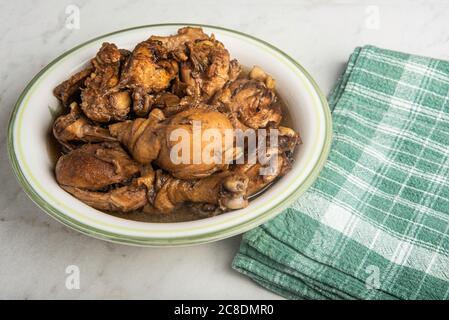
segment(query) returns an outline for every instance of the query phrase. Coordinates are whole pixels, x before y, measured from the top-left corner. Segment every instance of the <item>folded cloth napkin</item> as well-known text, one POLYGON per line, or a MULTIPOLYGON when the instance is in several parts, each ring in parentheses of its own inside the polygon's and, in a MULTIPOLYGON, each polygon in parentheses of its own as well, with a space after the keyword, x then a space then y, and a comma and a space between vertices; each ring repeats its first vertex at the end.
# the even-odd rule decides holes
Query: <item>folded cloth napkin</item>
POLYGON ((276 218, 244 235, 240 250, 232 264, 235 269, 247 275, 263 286, 285 297, 293 299, 447 299, 449 295, 449 69, 449 62, 366 46, 355 50, 348 63, 346 70, 329 96, 330 106, 333 112, 334 137, 328 161, 314 185, 287 210, 276 218))

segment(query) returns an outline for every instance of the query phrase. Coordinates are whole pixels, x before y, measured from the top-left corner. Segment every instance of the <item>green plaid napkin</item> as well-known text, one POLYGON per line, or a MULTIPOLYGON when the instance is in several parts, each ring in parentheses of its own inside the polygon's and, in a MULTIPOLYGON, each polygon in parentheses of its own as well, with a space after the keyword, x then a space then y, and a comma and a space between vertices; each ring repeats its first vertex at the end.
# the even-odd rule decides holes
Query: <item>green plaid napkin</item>
POLYGON ((240 250, 233 263, 233 267, 272 291, 290 299, 448 299, 449 292, 449 62, 385 50, 370 46, 355 49, 350 59, 345 72, 330 95, 329 100, 333 111, 334 137, 329 158, 320 176, 311 189, 279 217, 245 234, 240 250))

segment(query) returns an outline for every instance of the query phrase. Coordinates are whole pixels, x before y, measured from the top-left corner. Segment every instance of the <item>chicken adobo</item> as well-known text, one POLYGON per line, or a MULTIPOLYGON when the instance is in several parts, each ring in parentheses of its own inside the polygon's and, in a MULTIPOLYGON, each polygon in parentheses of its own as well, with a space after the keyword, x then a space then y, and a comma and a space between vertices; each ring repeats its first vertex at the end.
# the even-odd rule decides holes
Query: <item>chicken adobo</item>
POLYGON ((256 196, 289 171, 294 150, 300 142, 299 134, 285 125, 283 109, 276 91, 276 81, 259 67, 254 67, 248 72, 234 59, 220 41, 204 33, 201 28, 184 27, 174 36, 152 36, 139 44, 131 51, 120 49, 113 43, 104 43, 86 68, 75 74, 54 89, 54 94, 61 102, 66 111, 53 122, 53 133, 60 150, 55 168, 56 179, 63 189, 85 203, 97 209, 131 218, 137 213, 147 216, 173 216, 183 211, 190 212, 189 219, 196 219, 246 207, 250 199, 256 196))

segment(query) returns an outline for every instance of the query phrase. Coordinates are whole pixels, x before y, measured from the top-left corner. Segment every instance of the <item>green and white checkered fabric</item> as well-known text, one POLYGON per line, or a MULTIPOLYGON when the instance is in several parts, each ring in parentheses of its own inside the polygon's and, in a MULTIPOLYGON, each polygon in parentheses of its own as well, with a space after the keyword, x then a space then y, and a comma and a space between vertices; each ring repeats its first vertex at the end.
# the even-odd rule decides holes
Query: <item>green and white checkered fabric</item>
POLYGON ((333 112, 334 136, 329 158, 316 183, 285 212, 268 223, 245 234, 240 250, 233 263, 233 267, 272 291, 290 299, 448 299, 449 291, 449 62, 417 56, 367 46, 355 50, 350 59, 345 72, 330 95, 329 100, 333 112))

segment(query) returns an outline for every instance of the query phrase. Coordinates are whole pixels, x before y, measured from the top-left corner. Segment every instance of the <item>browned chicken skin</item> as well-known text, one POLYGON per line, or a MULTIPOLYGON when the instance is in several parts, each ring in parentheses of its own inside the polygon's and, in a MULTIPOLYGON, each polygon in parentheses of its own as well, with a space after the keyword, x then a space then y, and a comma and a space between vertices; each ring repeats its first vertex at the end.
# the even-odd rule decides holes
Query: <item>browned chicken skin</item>
POLYGON ((118 183, 122 183, 131 180, 139 171, 139 167, 137 163, 131 159, 118 143, 111 143, 110 142, 95 144, 86 144, 60 157, 56 165, 56 179, 60 185, 68 186, 90 190, 99 190, 118 183))
POLYGON ((128 184, 139 172, 139 167, 137 163, 132 160, 120 146, 118 143, 101 143, 99 144, 87 144, 59 158, 56 167, 56 177, 59 184, 68 192, 87 204, 93 207, 101 210, 110 211, 116 210, 126 212, 138 209, 142 207, 147 203, 146 190, 145 188, 134 183, 109 190, 103 191, 101 189, 108 189, 117 184, 128 184))
POLYGON ((227 171, 214 174, 202 179, 191 179, 187 180, 179 179, 165 173, 161 170, 154 171, 150 166, 146 166, 142 172, 142 176, 136 180, 139 185, 143 185, 147 188, 149 204, 145 211, 165 213, 170 213, 184 203, 197 203, 210 204, 223 210, 238 209, 247 206, 246 190, 248 183, 248 178, 242 174, 227 171))
POLYGON ((80 94, 81 90, 84 86, 85 81, 91 74, 94 70, 93 67, 89 67, 77 73, 56 87, 53 92, 54 94, 63 104, 65 106, 69 105, 75 98, 75 96, 80 94))
POLYGON ((254 68, 250 73, 249 78, 241 78, 227 84, 213 99, 212 104, 224 112, 230 113, 235 122, 241 122, 234 125, 240 127, 247 127, 255 129, 271 126, 277 127, 280 123, 282 119, 282 114, 280 109, 276 103, 276 95, 274 89, 274 80, 266 75, 262 75, 254 68), (264 82, 259 79, 263 77, 270 86, 270 87, 264 82), (250 75, 259 77, 257 80, 250 75))
POLYGON ((202 101, 206 102, 219 90, 224 86, 227 81, 235 80, 241 72, 241 67, 235 59, 231 61, 229 53, 225 48, 222 43, 218 41, 212 36, 208 39, 191 42, 186 43, 189 59, 181 63, 180 78, 182 82, 186 84, 186 94, 197 97, 202 101))
POLYGON ((127 149, 136 161, 144 165, 149 163, 158 157, 161 147, 161 140, 158 134, 158 132, 161 126, 160 123, 166 118, 159 109, 154 109, 147 119, 143 118, 138 118, 134 120, 129 120, 117 123, 109 126, 109 130, 112 136, 117 138, 127 149))
POLYGON ((206 177, 215 172, 223 170, 227 168, 228 164, 235 156, 237 151, 233 150, 233 146, 225 144, 225 131, 233 129, 232 125, 228 118, 222 113, 204 108, 193 108, 181 112, 172 116, 164 127, 162 137, 161 150, 156 162, 160 167, 169 172, 174 176, 183 179, 189 179, 206 177), (188 158, 187 164, 174 164, 171 159, 171 153, 178 141, 170 141, 170 137, 174 134, 176 130, 183 130, 189 133, 188 139, 190 140, 190 154, 188 158), (218 156, 222 158, 210 162, 209 164, 207 159, 214 159, 214 154, 211 148, 208 153, 206 149, 212 139, 208 141, 203 140, 196 150, 194 149, 195 145, 195 122, 201 125, 202 132, 211 129, 216 133, 221 136, 221 152, 218 156))
POLYGON ((278 136, 277 145, 271 147, 269 139, 267 136, 264 164, 260 161, 251 161, 251 158, 257 157, 260 150, 256 150, 246 154, 247 160, 244 164, 234 164, 231 169, 231 171, 237 174, 245 174, 248 178, 247 196, 250 197, 255 195, 262 191, 274 181, 283 176, 290 170, 291 166, 290 156, 300 141, 299 135, 293 130, 286 127, 280 126, 278 129, 278 136))
POLYGON ((132 185, 117 188, 107 192, 96 192, 68 186, 62 186, 62 188, 83 202, 97 209, 107 211, 111 211, 128 212, 140 209, 146 205, 148 201, 145 188, 132 185))
POLYGON ((161 186, 157 191, 152 205, 158 210, 162 212, 169 212, 173 210, 178 206, 186 202, 192 202, 207 203, 217 205, 223 210, 230 209, 239 209, 247 206, 246 190, 248 183, 248 178, 242 174, 234 174, 230 172, 224 172, 215 174, 203 179, 195 180, 186 180, 178 179, 168 176, 162 180, 161 186))
POLYGON ((160 41, 148 40, 138 44, 133 51, 122 72, 121 85, 133 90, 133 109, 136 114, 140 116, 146 115, 150 109, 152 98, 149 94, 159 92, 168 88, 172 80, 177 76, 179 67, 177 62, 173 59, 169 57, 169 53, 167 49, 161 45, 160 41))
POLYGON ((169 52, 162 46, 160 42, 151 40, 147 40, 138 44, 131 54, 128 61, 126 63, 122 75, 121 84, 133 89, 140 88, 149 93, 152 92, 158 92, 168 88, 172 79, 174 79, 178 71, 178 66, 175 60, 169 58, 169 52))
MULTIPOLYGON (((152 36, 148 39, 158 41, 169 51, 172 52, 176 51, 181 52, 185 50, 185 44, 188 42, 194 42, 198 40, 204 40, 209 38, 202 30, 201 28, 189 27, 185 27, 179 29, 176 35, 166 36, 152 36)), ((188 59, 186 55, 183 59, 184 60, 188 59)))
POLYGON ((247 206, 246 191, 249 179, 243 174, 224 172, 197 180, 180 180, 159 170, 154 172, 150 165, 142 167, 137 166, 117 144, 111 143, 86 145, 69 153, 59 159, 56 168, 56 175, 58 183, 68 192, 87 204, 98 209, 108 211, 118 210, 124 212, 136 210, 149 204, 160 213, 170 213, 185 202, 204 203, 215 205, 223 210, 241 208, 247 206), (123 185, 116 188, 109 189, 113 185, 123 185), (140 170, 141 177, 134 178, 140 170))
POLYGON ((114 44, 104 43, 100 50, 92 61, 94 71, 85 82, 86 87, 82 90, 81 97, 82 102, 81 107, 83 111, 89 119, 99 122, 109 122, 115 120, 124 120, 130 111, 131 100, 129 92, 120 90, 118 86, 119 82, 120 70, 121 65, 127 57, 128 52, 119 50, 114 44))
POLYGON ((146 214, 169 214, 189 206, 210 214, 243 208, 248 205, 248 198, 261 192, 290 169, 292 154, 300 139, 298 134, 290 128, 281 126, 282 114, 275 90, 275 80, 260 68, 255 66, 245 77, 237 60, 232 60, 224 45, 212 36, 205 34, 201 28, 185 27, 172 36, 153 36, 137 45, 132 52, 116 48, 115 44, 104 43, 90 65, 56 87, 53 93, 65 107, 70 106, 67 113, 57 118, 53 125, 53 135, 64 148, 64 154, 58 159, 55 170, 57 180, 63 189, 90 206, 103 211, 126 212, 140 210, 146 214), (267 137, 267 162, 239 163, 242 157, 256 157, 262 149, 251 150, 235 146, 235 138, 225 139, 228 129, 256 129, 277 130, 279 136, 278 143, 273 146, 267 137), (212 129, 221 139, 220 152, 210 147, 211 141, 203 138, 195 145, 195 132, 199 124, 202 132, 212 129), (182 138, 188 143, 188 148, 180 151, 182 138), (186 133, 181 139, 179 132, 186 133))

